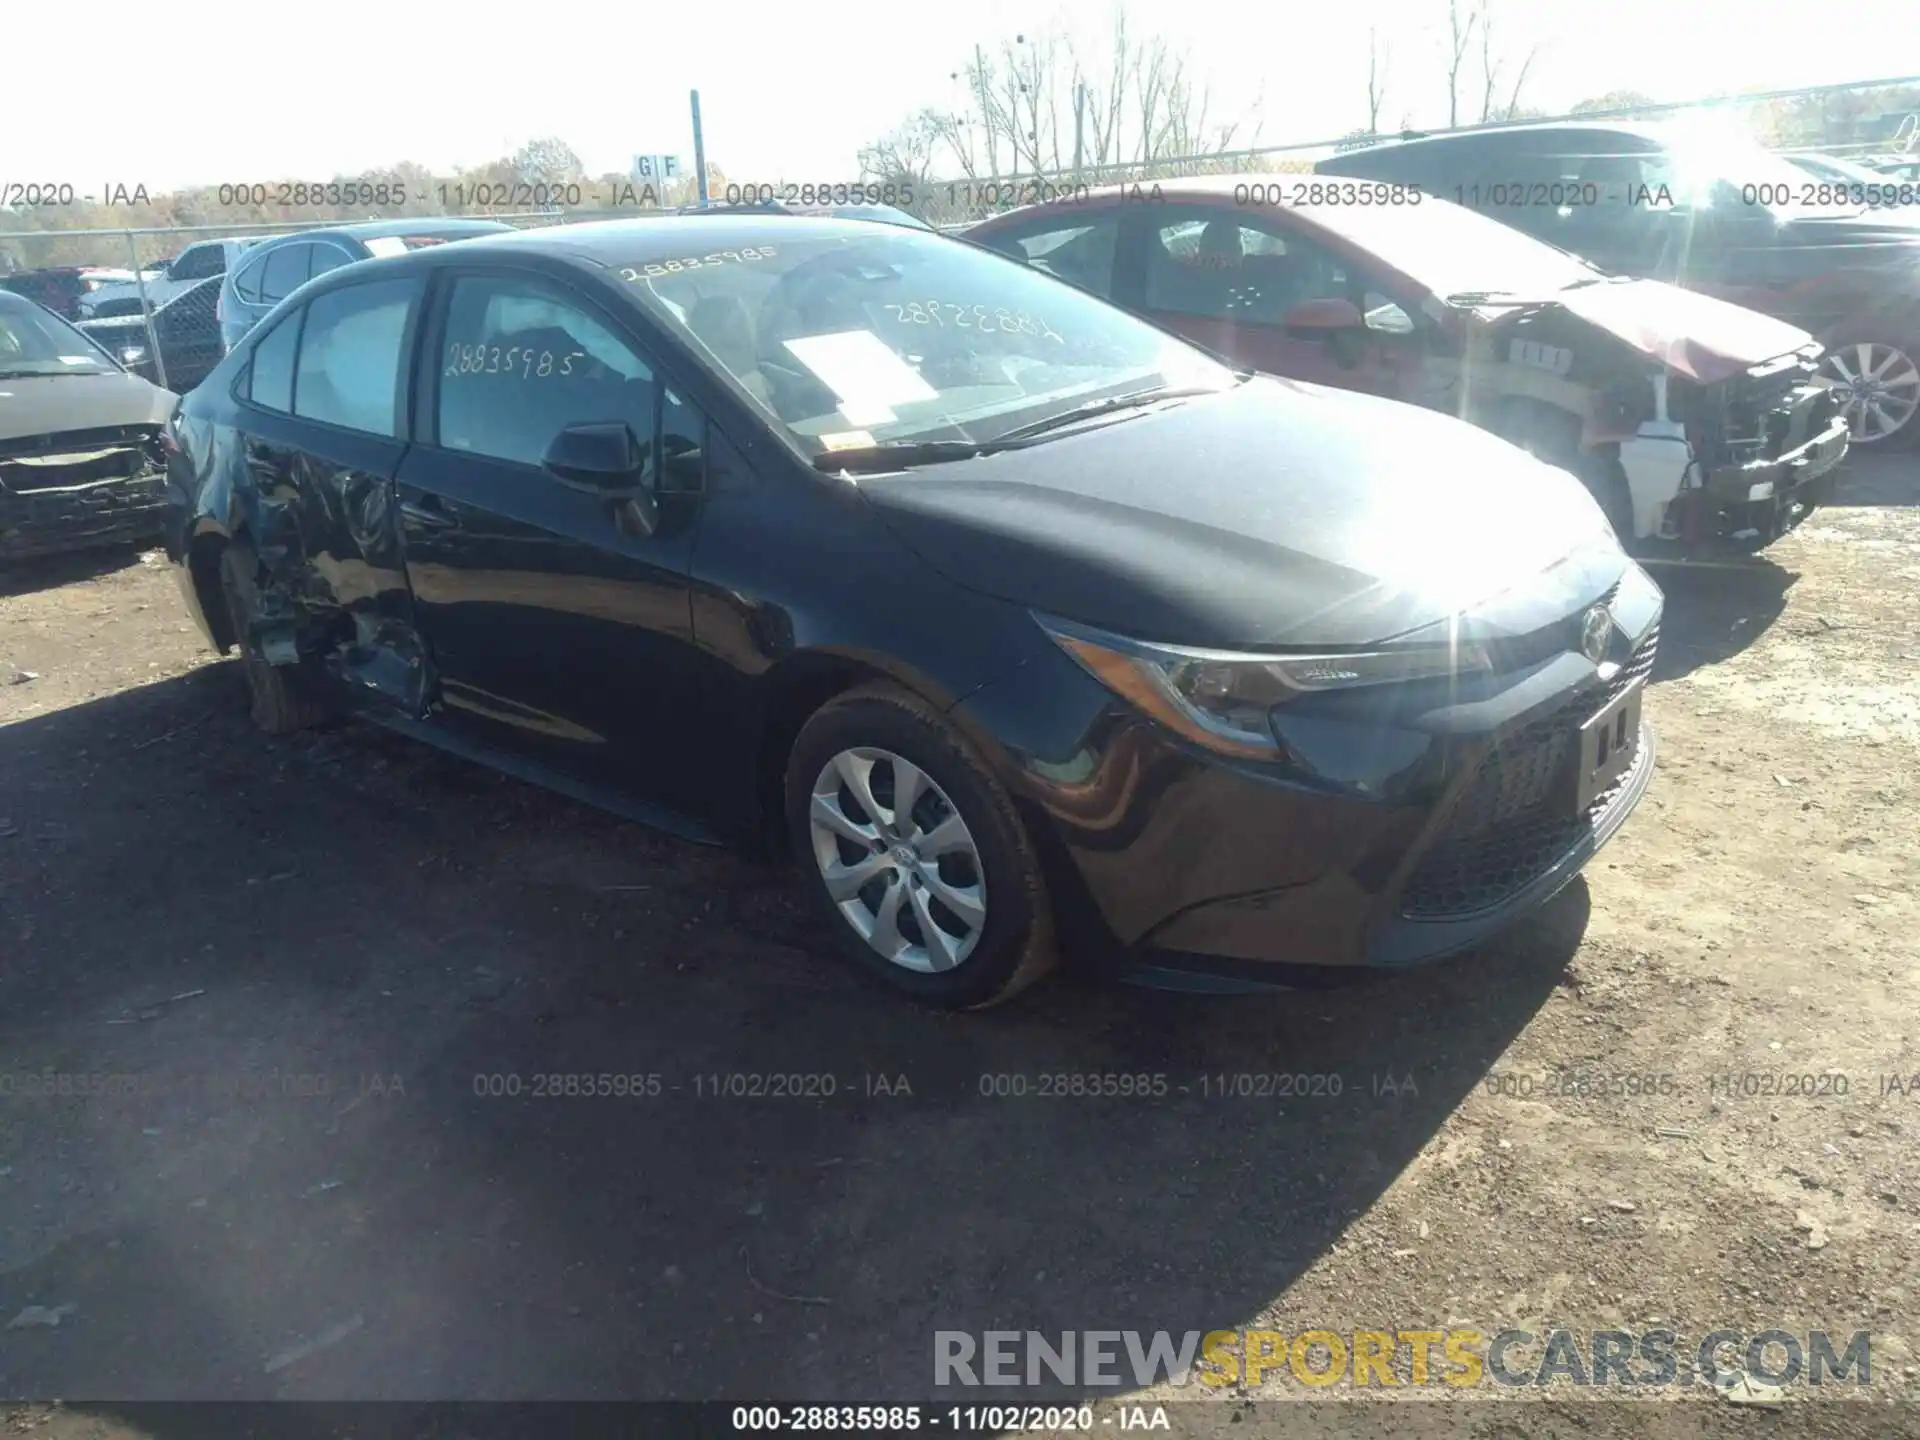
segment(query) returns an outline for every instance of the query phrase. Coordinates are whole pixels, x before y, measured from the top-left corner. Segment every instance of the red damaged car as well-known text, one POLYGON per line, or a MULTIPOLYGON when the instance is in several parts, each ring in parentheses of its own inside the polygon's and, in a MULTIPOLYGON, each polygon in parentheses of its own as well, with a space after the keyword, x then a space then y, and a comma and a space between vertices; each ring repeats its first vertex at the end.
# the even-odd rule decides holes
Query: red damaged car
POLYGON ((1822 349, 1809 333, 1765 315, 1657 281, 1610 276, 1565 251, 1409 186, 1271 175, 1207 177, 1105 189, 998 215, 968 230, 964 237, 1066 280, 1254 370, 1393 398, 1466 417, 1579 476, 1605 508, 1628 549, 1648 559, 1760 551, 1821 504, 1849 441, 1841 397, 1817 376, 1822 349))

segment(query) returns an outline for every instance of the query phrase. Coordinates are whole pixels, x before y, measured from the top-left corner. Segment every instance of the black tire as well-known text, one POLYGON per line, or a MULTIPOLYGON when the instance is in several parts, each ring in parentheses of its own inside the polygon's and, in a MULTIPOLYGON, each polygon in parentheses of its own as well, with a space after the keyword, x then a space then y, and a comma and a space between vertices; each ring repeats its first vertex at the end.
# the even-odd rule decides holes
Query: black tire
POLYGON ((889 684, 871 684, 836 697, 814 714, 801 730, 790 753, 784 782, 784 805, 794 860, 815 906, 851 963, 890 990, 927 1005, 948 1009, 980 1009, 1009 999, 1045 974, 1057 962, 1052 911, 1037 852, 1003 786, 965 738, 931 706, 909 692, 889 684), (918 767, 943 791, 975 840, 987 902, 985 922, 973 949, 952 969, 928 973, 910 970, 881 956, 856 932, 830 896, 814 855, 809 816, 815 779, 839 752, 858 747, 882 748, 918 767))
POLYGON ((287 734, 321 724, 332 716, 329 708, 311 696, 312 679, 303 667, 278 667, 268 664, 254 645, 249 632, 258 609, 257 554, 245 539, 235 539, 225 546, 220 561, 221 581, 249 695, 251 718, 257 727, 268 734, 287 734))
POLYGON ((1497 430, 1502 437, 1546 462, 1569 471, 1581 480, 1612 524, 1622 546, 1631 546, 1635 540, 1631 495, 1626 475, 1613 446, 1590 452, 1580 448, 1581 422, 1574 416, 1545 405, 1521 402, 1509 405, 1501 416, 1497 430))

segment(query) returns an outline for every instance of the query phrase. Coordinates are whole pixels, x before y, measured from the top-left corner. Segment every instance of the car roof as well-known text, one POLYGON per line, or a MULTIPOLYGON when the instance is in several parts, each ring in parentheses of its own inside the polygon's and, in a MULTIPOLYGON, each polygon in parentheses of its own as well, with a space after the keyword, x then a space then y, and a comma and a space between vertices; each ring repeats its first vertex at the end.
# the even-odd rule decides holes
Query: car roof
MULTIPOLYGON (((742 246, 775 245, 800 238, 870 238, 875 232, 873 222, 798 215, 753 215, 713 213, 570 223, 484 235, 463 243, 448 264, 470 259, 477 253, 549 255, 609 268, 742 246)), ((438 247, 389 258, 381 263, 439 264, 446 254, 438 247)), ((890 227, 896 234, 930 234, 915 227, 890 227)))
POLYGON ((474 236, 499 234, 514 228, 502 222, 473 217, 434 217, 430 216, 335 224, 267 237, 260 237, 259 243, 275 246, 292 241, 306 242, 321 236, 343 236, 359 240, 427 234, 469 234, 474 236))
POLYGON ((927 221, 899 207, 879 202, 856 202, 813 204, 791 204, 778 200, 681 206, 673 212, 676 216, 725 215, 731 216, 752 215, 860 219, 907 228, 933 229, 927 221))
POLYGON ((1673 125, 1656 121, 1601 121, 1530 122, 1469 130, 1432 133, 1405 132, 1398 136, 1383 138, 1382 142, 1340 152, 1332 158, 1426 149, 1457 148, 1509 135, 1547 135, 1571 138, 1585 136, 1608 136, 1633 138, 1656 143, 1669 143, 1676 133, 1673 125))
MULTIPOLYGON (((1041 201, 988 217, 969 229, 998 228, 1002 222, 1047 213, 1060 215, 1063 229, 1071 227, 1073 214, 1082 210, 1098 208, 1108 201, 1132 202, 1149 198, 1157 201, 1207 203, 1225 199, 1245 205, 1244 190, 1252 186, 1284 187, 1296 181, 1311 183, 1317 177, 1301 172, 1249 172, 1140 181, 1098 187, 1078 193, 1071 201, 1041 201)), ((1317 221, 1321 210, 1331 207, 1287 204, 1283 208, 1311 213, 1317 221)), ((1249 208, 1266 208, 1262 203, 1249 208)))

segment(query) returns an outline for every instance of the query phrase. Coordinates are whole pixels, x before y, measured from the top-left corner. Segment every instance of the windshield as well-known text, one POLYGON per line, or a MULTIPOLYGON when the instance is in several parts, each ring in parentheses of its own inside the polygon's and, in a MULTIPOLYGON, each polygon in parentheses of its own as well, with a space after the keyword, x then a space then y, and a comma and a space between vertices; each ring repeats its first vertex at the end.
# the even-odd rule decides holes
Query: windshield
POLYGON ((665 251, 617 270, 639 300, 720 369, 803 450, 813 453, 902 440, 946 439, 984 441, 1096 398, 1162 388, 1228 388, 1234 373, 1193 348, 1067 285, 980 249, 921 231, 795 220, 766 243, 688 256, 665 251))
POLYGON ((1462 294, 1545 295, 1603 278, 1603 274, 1582 260, 1470 208, 1428 195, 1417 205, 1300 207, 1303 215, 1371 253, 1440 296, 1462 294))
POLYGON ((68 323, 28 301, 6 292, 0 292, 0 374, 13 375, 84 373, 113 370, 117 368, 92 342, 68 323))

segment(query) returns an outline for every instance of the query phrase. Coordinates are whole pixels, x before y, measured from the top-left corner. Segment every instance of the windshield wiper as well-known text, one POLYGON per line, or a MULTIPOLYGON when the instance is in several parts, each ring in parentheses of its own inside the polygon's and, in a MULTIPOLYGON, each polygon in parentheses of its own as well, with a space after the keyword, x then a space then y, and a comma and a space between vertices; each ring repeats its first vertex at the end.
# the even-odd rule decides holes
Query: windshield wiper
POLYGON ((1103 414, 1141 407, 1164 400, 1222 393, 1217 387, 1160 387, 1094 400, 1022 425, 987 440, 907 440, 885 441, 866 446, 828 451, 814 458, 814 468, 827 472, 848 471, 884 471, 922 465, 955 462, 1026 447, 1052 431, 1103 414))
POLYGON ((815 468, 825 472, 852 471, 888 471, 920 465, 945 463, 975 458, 996 448, 994 443, 957 440, 880 441, 871 445, 828 451, 816 456, 812 462, 815 468))
POLYGON ((1218 387, 1157 387, 1093 400, 1016 427, 997 436, 989 444, 994 445, 1025 440, 1098 415, 1126 409, 1135 409, 1164 400, 1222 393, 1218 387))
POLYGON ((101 367, 90 368, 64 367, 59 369, 39 370, 14 368, 0 371, 0 380, 27 378, 43 378, 53 376, 80 375, 101 373, 101 367))

